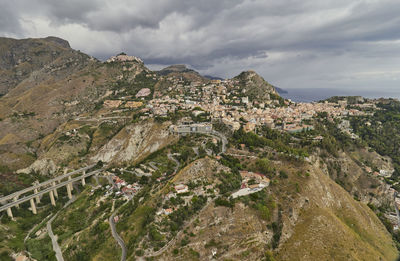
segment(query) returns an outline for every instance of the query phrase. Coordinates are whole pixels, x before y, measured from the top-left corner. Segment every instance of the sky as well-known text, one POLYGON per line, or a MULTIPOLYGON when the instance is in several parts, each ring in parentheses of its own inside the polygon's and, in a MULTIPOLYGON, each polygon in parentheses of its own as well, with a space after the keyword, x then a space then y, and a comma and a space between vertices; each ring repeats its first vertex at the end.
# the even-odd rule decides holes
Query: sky
POLYGON ((0 0, 0 36, 19 38, 55 36, 68 40, 72 47, 102 60, 121 52, 140 57, 150 69, 157 69, 173 64, 185 64, 203 74, 229 78, 234 76, 245 70, 254 70, 271 83, 284 89, 308 88, 323 89, 336 89, 366 92, 400 92, 400 0, 263 0, 154 0, 150 1, 136 0, 70 0, 66 1, 52 0, 0 0))

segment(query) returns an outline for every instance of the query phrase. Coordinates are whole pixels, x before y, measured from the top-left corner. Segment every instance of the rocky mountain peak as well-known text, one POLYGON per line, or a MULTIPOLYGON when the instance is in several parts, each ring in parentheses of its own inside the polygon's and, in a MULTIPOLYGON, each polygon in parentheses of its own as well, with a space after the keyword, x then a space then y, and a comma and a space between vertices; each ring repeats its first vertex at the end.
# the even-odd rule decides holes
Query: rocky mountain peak
POLYGON ((171 73, 179 73, 190 72, 197 73, 197 72, 191 69, 187 68, 187 66, 183 64, 178 64, 174 65, 171 65, 159 71, 160 74, 165 75, 171 73))
POLYGON ((65 48, 70 48, 70 45, 68 41, 58 37, 53 36, 49 36, 45 38, 44 39, 44 40, 55 43, 65 48))
POLYGON ((278 94, 274 86, 269 83, 262 77, 253 70, 250 70, 241 72, 238 76, 232 78, 238 81, 239 85, 248 95, 254 99, 266 100, 270 99, 270 94, 276 95, 278 94))

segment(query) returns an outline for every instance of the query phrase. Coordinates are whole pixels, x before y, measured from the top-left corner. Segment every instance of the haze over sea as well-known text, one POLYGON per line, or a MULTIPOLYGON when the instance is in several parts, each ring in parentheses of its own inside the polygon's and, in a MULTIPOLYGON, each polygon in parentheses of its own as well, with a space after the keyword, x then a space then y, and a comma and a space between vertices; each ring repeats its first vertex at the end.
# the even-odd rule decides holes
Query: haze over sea
POLYGON ((315 88, 307 88, 289 89, 285 89, 288 93, 281 94, 281 96, 287 99, 291 99, 292 101, 299 102, 310 102, 322 100, 326 99, 333 96, 361 96, 367 98, 395 98, 400 99, 400 87, 396 90, 384 90, 386 89, 380 90, 349 90, 337 89, 315 88))

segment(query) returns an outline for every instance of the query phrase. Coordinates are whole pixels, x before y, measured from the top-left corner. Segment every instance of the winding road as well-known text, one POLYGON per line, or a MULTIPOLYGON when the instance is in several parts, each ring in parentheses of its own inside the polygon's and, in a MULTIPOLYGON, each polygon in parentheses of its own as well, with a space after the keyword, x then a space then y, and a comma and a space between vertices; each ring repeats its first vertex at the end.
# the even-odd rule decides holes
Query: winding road
MULTIPOLYGON (((51 224, 60 212, 62 210, 60 210, 47 222, 46 226, 48 233, 49 237, 51 238, 53 250, 56 254, 56 257, 57 261, 64 261, 62 254, 62 252, 57 240, 58 240, 58 237, 55 235, 54 234, 52 230, 51 224)), ((63 206, 63 210, 64 209, 76 200, 76 198, 78 197, 74 196, 63 206)))
POLYGON ((120 246, 122 250, 121 261, 125 261, 126 260, 127 252, 126 247, 123 240, 119 235, 116 230, 116 228, 114 220, 115 213, 114 213, 110 216, 109 221, 111 230, 112 234, 112 235, 116 241, 117 241, 120 246))
POLYGON ((58 237, 54 235, 51 225, 52 221, 57 217, 57 214, 56 214, 47 222, 46 226, 48 233, 49 237, 50 237, 52 242, 53 250, 56 254, 56 257, 57 261, 64 261, 61 249, 57 241, 58 237))
POLYGON ((176 164, 175 168, 174 169, 174 173, 172 174, 176 174, 180 166, 180 162, 175 158, 174 159, 173 154, 168 153, 167 155, 168 159, 169 159, 175 162, 176 164))
POLYGON ((211 132, 211 136, 216 137, 214 138, 219 138, 221 140, 222 144, 222 149, 220 153, 218 154, 221 154, 226 152, 226 148, 228 141, 226 137, 226 136, 221 133, 214 130, 211 132))

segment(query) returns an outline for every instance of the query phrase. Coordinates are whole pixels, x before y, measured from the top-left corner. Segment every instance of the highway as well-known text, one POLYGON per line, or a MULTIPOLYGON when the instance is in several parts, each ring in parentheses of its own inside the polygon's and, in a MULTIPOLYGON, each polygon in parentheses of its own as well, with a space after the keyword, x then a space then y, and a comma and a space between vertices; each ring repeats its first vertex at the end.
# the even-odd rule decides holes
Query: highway
POLYGON ((38 189, 44 186, 46 186, 56 181, 58 181, 80 172, 85 171, 94 167, 96 165, 94 164, 83 168, 76 170, 60 176, 58 176, 54 178, 38 184, 13 193, 4 197, 0 198, 0 202, 5 202, 3 201, 11 200, 16 197, 18 197, 21 195, 34 190, 34 189, 38 189))
MULTIPOLYGON (((4 205, 0 207, 0 212, 8 209, 9 208, 25 202, 38 196, 48 193, 53 190, 59 188, 64 187, 68 184, 74 182, 79 181, 83 178, 85 178, 96 174, 101 172, 103 170, 100 170, 102 169, 87 173, 78 177, 73 178, 69 180, 59 183, 54 186, 49 187, 42 190, 37 193, 21 198, 17 200, 4 205)), ((1 202, 4 199, 0 199, 1 202)), ((54 181, 50 181, 49 184, 52 182, 54 181)))

